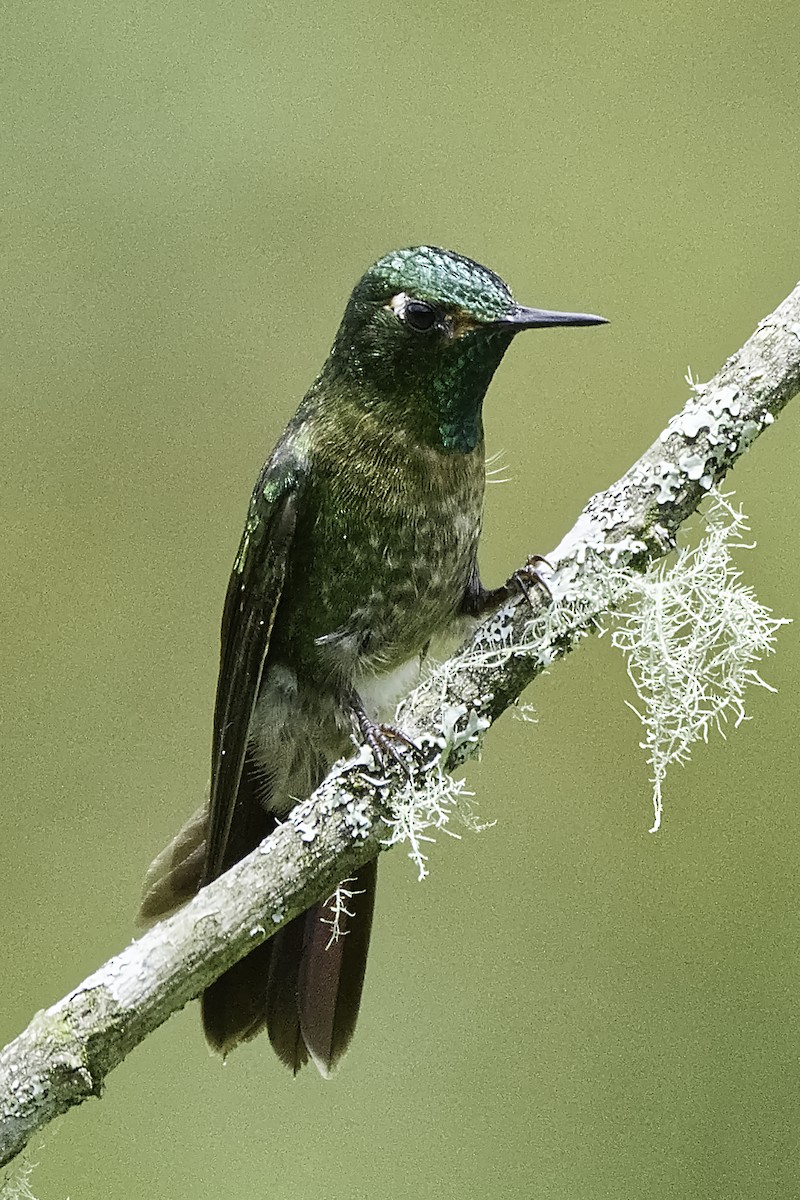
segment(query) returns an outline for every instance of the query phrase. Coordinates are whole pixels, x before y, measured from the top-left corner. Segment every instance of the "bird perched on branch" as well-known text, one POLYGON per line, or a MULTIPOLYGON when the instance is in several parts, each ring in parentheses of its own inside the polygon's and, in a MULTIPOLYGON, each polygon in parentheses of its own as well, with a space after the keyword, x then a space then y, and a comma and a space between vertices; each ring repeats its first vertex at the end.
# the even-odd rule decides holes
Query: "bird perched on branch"
MULTIPOLYGON (((488 592, 480 581, 477 558, 485 482, 482 404, 490 379, 515 336, 523 330, 601 324, 603 317, 520 307, 498 275, 467 258, 431 246, 392 251, 369 268, 352 292, 329 357, 258 476, 224 605, 209 799, 149 868, 141 914, 146 922, 168 914, 254 848, 299 800, 315 790, 357 731, 380 761, 395 753, 400 732, 376 722, 381 686, 463 616, 480 614, 509 595, 513 582, 488 592)), ((324 1076, 331 1073, 352 1038, 361 997, 375 894, 376 862, 372 861, 349 883, 344 935, 332 942, 319 903, 288 924, 223 974, 202 996, 203 1023, 209 1044, 224 1054, 265 1027, 278 1057, 295 1072, 311 1058, 324 1076)))

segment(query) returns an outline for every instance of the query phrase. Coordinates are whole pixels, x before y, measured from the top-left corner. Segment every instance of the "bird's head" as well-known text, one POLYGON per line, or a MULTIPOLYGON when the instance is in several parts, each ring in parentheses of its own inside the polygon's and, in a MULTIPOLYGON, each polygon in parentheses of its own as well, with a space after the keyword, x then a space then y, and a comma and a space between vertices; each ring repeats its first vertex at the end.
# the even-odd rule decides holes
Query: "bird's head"
POLYGON ((396 250, 371 265, 353 290, 329 359, 330 367, 352 380, 368 406, 386 409, 447 450, 468 452, 481 440, 481 403, 493 374, 515 335, 525 329, 605 323, 603 318, 587 314, 555 312, 518 306, 506 284, 493 272, 470 259, 436 247, 424 246, 396 250))

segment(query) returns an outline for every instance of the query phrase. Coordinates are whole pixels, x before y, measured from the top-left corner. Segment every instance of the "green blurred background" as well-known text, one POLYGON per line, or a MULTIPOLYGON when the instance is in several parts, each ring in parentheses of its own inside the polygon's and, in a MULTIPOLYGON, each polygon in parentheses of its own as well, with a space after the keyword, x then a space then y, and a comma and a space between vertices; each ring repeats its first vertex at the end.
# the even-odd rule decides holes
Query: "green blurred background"
MULTIPOLYGON (((706 379, 796 283, 799 218, 796 4, 499 3, 455 6, 358 0, 320 5, 34 2, 7 13, 3 37, 2 426, 2 737, 5 762, 0 852, 3 948, 2 1041, 128 941, 144 867, 200 797, 206 782, 221 603, 254 474, 325 356, 351 285, 370 261, 393 246, 431 240, 471 255, 505 275, 522 303, 603 312, 610 328, 531 335, 515 345, 490 392, 486 420, 489 450, 504 448, 513 484, 490 488, 482 560, 488 582, 560 539, 589 495, 621 474, 684 399, 686 365, 706 379)), ((402 852, 385 858, 363 1016, 352 1052, 335 1082, 286 1075, 261 1039, 222 1065, 206 1053, 194 1004, 146 1041, 109 1080, 104 1099, 71 1114, 33 1143, 40 1198, 407 1197, 785 1197, 798 1195, 797 846, 800 842, 795 694, 800 683, 797 625, 788 627, 763 672, 780 693, 750 695, 751 722, 670 778, 663 832, 650 836, 649 786, 623 665, 605 641, 588 644, 534 690, 539 725, 504 719, 469 773, 490 831, 433 848, 431 880, 420 886, 402 852)), ((741 563, 763 602, 797 619, 799 406, 760 440, 733 478, 759 544, 741 563)))

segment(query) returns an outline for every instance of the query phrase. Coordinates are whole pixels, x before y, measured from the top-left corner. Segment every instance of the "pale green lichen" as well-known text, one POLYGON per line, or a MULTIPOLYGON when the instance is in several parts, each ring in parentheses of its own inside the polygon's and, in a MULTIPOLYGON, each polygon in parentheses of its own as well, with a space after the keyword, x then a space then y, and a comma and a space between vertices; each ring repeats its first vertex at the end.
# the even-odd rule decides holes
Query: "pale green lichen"
POLYGON ((334 892, 324 903, 322 910, 326 915, 320 917, 321 923, 329 927, 331 932, 326 949, 330 949, 331 945, 349 932, 346 927, 348 918, 352 918, 356 915, 348 906, 355 895, 363 894, 364 889, 353 889, 354 879, 348 878, 339 883, 334 892))
POLYGON ((392 798, 392 817, 387 821, 392 831, 385 844, 389 846, 404 844, 408 846, 408 856, 416 866, 420 882, 428 876, 428 857, 422 846, 435 842, 435 834, 441 832, 458 839, 460 835, 450 826, 453 818, 473 832, 480 832, 495 822, 479 823, 471 802, 473 793, 468 791, 464 780, 454 778, 436 764, 423 775, 410 779, 397 797, 392 798))
POLYGON ((29 1159, 23 1155, 4 1175, 0 1176, 0 1200, 36 1200, 36 1197, 30 1186, 30 1180, 36 1164, 31 1163, 29 1159))
POLYGON ((748 527, 744 515, 730 504, 730 498, 715 491, 706 519, 706 533, 697 548, 681 550, 673 566, 658 565, 642 575, 630 575, 626 596, 618 606, 611 623, 611 642, 625 654, 629 676, 639 699, 639 707, 629 704, 641 721, 645 731, 643 744, 652 773, 654 820, 651 831, 659 829, 662 815, 664 779, 671 764, 688 762, 694 743, 708 740, 709 732, 715 729, 724 735, 724 726, 730 719, 737 728, 745 718, 744 693, 750 684, 773 690, 761 677, 754 665, 767 653, 772 652, 778 627, 789 622, 773 617, 770 610, 757 601, 752 589, 740 582, 740 574, 733 565, 730 551, 747 547, 740 539, 748 527))

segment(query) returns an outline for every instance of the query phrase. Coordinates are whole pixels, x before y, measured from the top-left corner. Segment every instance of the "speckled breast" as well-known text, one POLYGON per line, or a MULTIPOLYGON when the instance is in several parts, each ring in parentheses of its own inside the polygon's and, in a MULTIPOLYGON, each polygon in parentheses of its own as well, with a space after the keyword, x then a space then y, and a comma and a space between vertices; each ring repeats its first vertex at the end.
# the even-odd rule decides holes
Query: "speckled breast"
POLYGON ((427 447, 409 446, 399 434, 382 445, 381 454, 368 459, 354 454, 329 475, 319 476, 314 483, 313 524, 304 534, 305 551, 291 581, 291 590, 304 594, 300 606, 309 617, 302 632, 295 625, 295 636, 302 640, 300 659, 345 682, 364 670, 383 674, 420 652, 431 638, 450 627, 459 609, 476 555, 482 514, 485 477, 483 443, 468 454, 446 453, 427 447))

